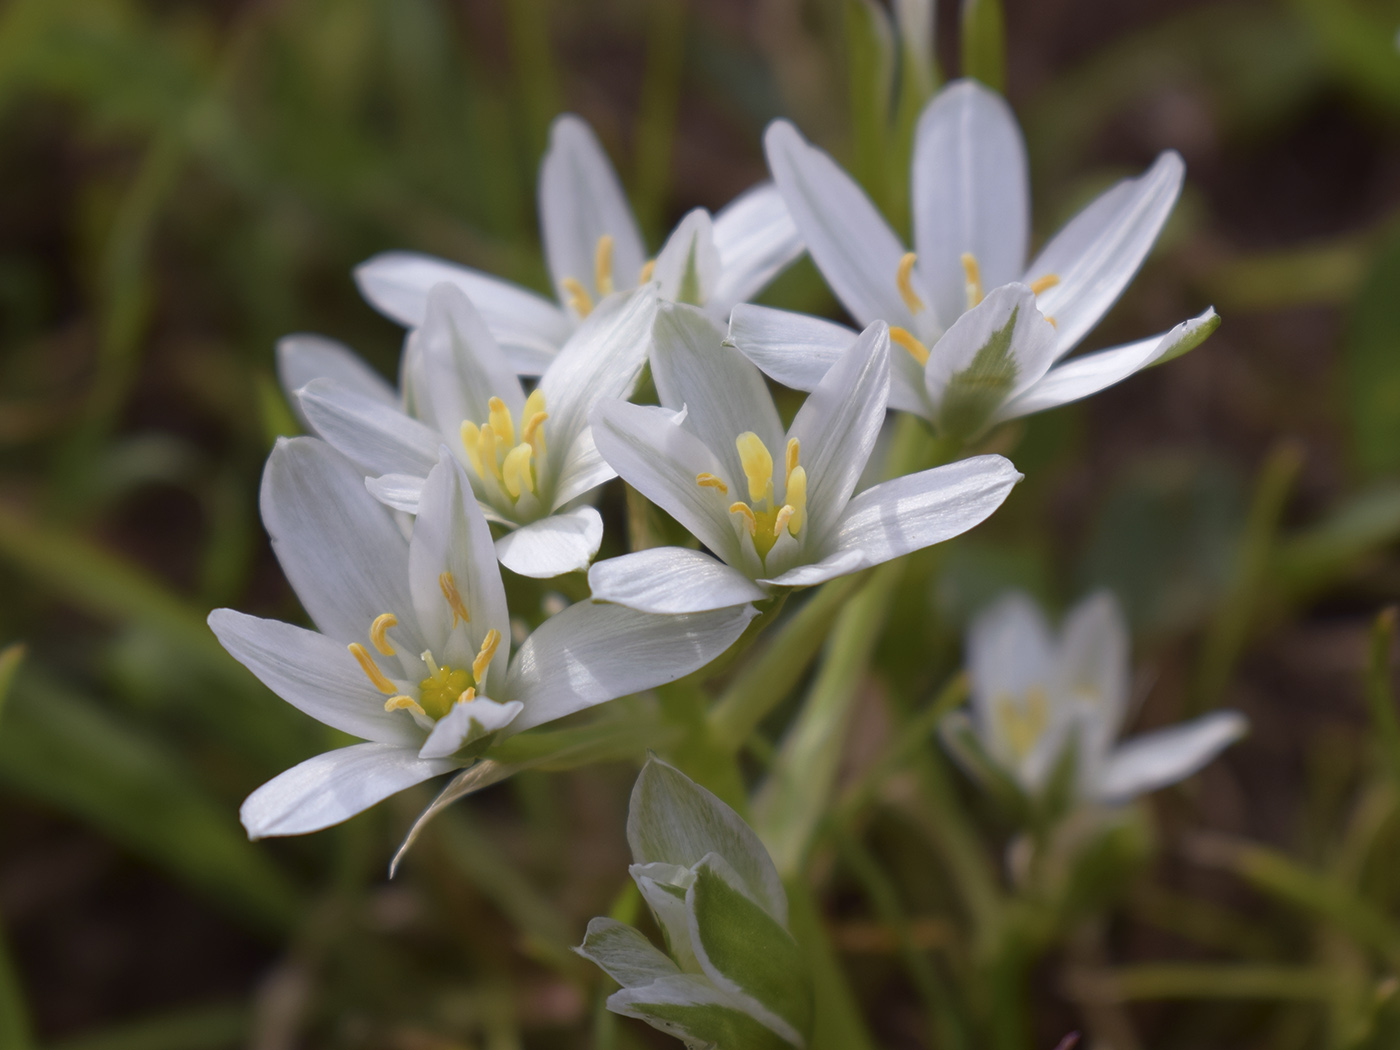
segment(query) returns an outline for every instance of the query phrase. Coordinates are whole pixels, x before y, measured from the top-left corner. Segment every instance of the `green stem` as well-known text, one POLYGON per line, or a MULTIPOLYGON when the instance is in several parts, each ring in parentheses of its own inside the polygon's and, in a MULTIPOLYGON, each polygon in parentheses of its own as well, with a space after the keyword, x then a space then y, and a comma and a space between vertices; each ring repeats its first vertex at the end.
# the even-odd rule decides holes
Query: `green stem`
POLYGON ((790 930, 803 949, 811 971, 814 997, 814 1017, 812 1050, 876 1050, 876 1045, 867 1027, 824 925, 821 912, 805 879, 787 879, 790 930))
POLYGON ((1400 788, 1400 720, 1397 716, 1396 703, 1391 682, 1391 654, 1394 641, 1397 609, 1393 607, 1384 610, 1377 616, 1371 633, 1369 666, 1365 684, 1365 695, 1372 721, 1377 733, 1384 769, 1400 788))

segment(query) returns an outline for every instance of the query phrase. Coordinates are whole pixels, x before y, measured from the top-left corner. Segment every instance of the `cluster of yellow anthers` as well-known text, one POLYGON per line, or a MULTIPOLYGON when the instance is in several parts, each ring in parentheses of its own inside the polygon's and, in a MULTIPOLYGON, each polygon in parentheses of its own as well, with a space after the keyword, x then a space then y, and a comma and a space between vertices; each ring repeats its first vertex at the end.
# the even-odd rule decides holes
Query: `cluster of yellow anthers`
POLYGON ((1009 695, 999 695, 994 704, 994 709, 1001 733, 1016 759, 1024 759, 1034 747, 1049 726, 1049 700, 1044 688, 1035 685, 1026 691, 1023 703, 1018 703, 1009 695))
POLYGON ((513 499, 518 499, 523 491, 535 492, 537 480, 534 464, 535 456, 544 457, 546 450, 543 424, 548 419, 543 392, 537 388, 527 398, 521 414, 520 440, 517 444, 515 422, 509 409, 499 397, 491 397, 488 403, 489 420, 480 426, 468 420, 461 423, 460 434, 469 462, 478 476, 484 480, 489 476, 513 499))
MULTIPOLYGON (((419 655, 429 674, 418 683, 418 699, 400 692, 398 688, 382 671, 363 645, 352 642, 347 648, 375 687, 388 696, 384 706, 386 711, 408 710, 436 721, 448 713, 454 703, 464 703, 476 698, 478 687, 483 687, 488 668, 500 642, 500 632, 493 628, 488 631, 470 669, 438 665, 429 649, 419 655)), ((386 612, 375 618, 367 634, 376 650, 387 657, 397 655, 386 633, 398 624, 397 616, 386 612)), ((459 622, 469 622, 470 617, 451 572, 443 572, 439 577, 440 588, 453 614, 453 627, 459 622)))
MULTIPOLYGON (((912 285, 911 274, 917 260, 917 253, 909 252, 902 256, 897 266, 896 285, 901 297, 911 313, 918 314, 925 308, 925 304, 912 285)), ((960 260, 965 274, 966 309, 970 310, 980 304, 985 296, 978 261, 972 253, 963 253, 960 260)), ((920 366, 926 365, 930 352, 926 345, 906 329, 898 326, 890 326, 890 339, 909 352, 920 366)), ((1037 295, 1061 283, 1058 275, 1048 274, 1033 281, 1029 287, 1033 294, 1037 295)), ((1055 326, 1053 316, 1045 319, 1055 326)))
MULTIPOLYGON (((612 235, 606 234, 600 236, 595 248, 594 265, 594 284, 600 298, 605 298, 616 290, 613 275, 613 257, 614 239, 612 235)), ((562 278, 562 284, 568 296, 567 304, 582 318, 586 318, 595 306, 594 301, 581 281, 573 276, 562 278)), ((655 266, 655 260, 651 259, 643 265, 638 280, 638 285, 650 282, 655 266)))
MULTIPOLYGON (((789 439, 786 448, 784 502, 778 505, 774 497, 772 457, 762 440, 754 432, 743 432, 735 441, 746 477, 750 502, 736 501, 729 506, 729 513, 739 515, 760 557, 765 558, 785 528, 796 539, 805 523, 807 478, 805 468, 799 465, 800 444, 796 438, 789 439)), ((729 488, 721 478, 703 471, 695 479, 701 488, 713 488, 724 496, 729 488)))

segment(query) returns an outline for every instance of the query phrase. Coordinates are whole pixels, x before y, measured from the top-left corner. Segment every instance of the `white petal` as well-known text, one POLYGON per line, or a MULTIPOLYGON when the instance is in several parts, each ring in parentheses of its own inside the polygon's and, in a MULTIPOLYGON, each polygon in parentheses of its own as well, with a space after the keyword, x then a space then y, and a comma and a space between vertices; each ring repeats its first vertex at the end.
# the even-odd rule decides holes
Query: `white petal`
POLYGON ((891 480, 860 493, 851 502, 838 523, 834 546, 836 550, 858 550, 873 565, 957 536, 985 520, 999 507, 1022 476, 1004 456, 983 455, 891 480))
POLYGON ((436 461, 441 435, 404 413, 401 409, 342 386, 330 379, 316 379, 301 389, 300 400, 302 411, 318 435, 354 462, 367 474, 404 473, 424 476, 436 461))
POLYGON ((663 614, 707 611, 766 599, 769 595, 744 574, 703 552, 673 547, 662 547, 643 550, 598 562, 589 571, 589 583, 594 600, 611 602, 644 612, 663 614))
POLYGON ((596 249, 602 235, 613 237, 612 264, 616 287, 620 289, 636 286, 645 257, 644 245, 617 175, 592 130, 582 119, 567 113, 556 119, 551 129, 550 144, 542 162, 539 183, 539 209, 546 257, 560 301, 567 302, 570 296, 562 283, 567 279, 579 280, 595 303, 602 298, 595 282, 596 249))
POLYGON ((1025 144, 1013 112, 1001 96, 973 80, 963 79, 948 85, 927 105, 917 124, 912 177, 912 192, 918 265, 932 292, 935 309, 944 329, 952 325, 966 307, 966 279, 961 257, 966 252, 976 258, 984 287, 993 288, 1021 279, 1029 231, 1029 188, 1025 144))
POLYGON ((549 417, 544 425, 549 457, 542 485, 546 494, 556 486, 575 487, 562 469, 567 454, 580 434, 587 428, 589 410, 600 400, 631 397, 644 366, 651 346, 657 306, 656 291, 651 285, 627 294, 614 296, 598 306, 578 328, 539 382, 549 417))
POLYGON ((679 970, 675 963, 634 928, 611 918, 599 917, 589 921, 583 945, 572 950, 596 964, 619 984, 625 987, 645 986, 660 977, 677 975, 679 970))
POLYGON ((738 606, 714 612, 659 617, 615 605, 584 602, 573 605, 547 620, 523 643, 512 662, 503 695, 523 701, 526 709, 508 730, 512 733, 562 717, 579 710, 674 680, 701 668, 726 651, 739 637, 756 613, 752 606, 738 606))
POLYGON ((1180 193, 1185 167, 1178 153, 1166 150, 1141 177, 1121 181, 1093 201, 1055 235, 1025 273, 1029 282, 1053 273, 1061 282, 1040 295, 1039 306, 1044 315, 1055 317, 1059 335, 1059 355, 1067 354, 1110 308, 1137 271, 1156 240, 1180 193))
POLYGON ((954 437, 973 438, 993 421, 1002 404, 1028 389, 1046 373, 1057 352, 1056 331, 1036 309, 1035 295, 1025 285, 1013 284, 994 289, 979 305, 963 314, 932 348, 924 373, 927 398, 935 408, 934 419, 939 430, 954 437))
POLYGON ((779 273, 802 253, 804 245, 775 184, 764 182, 749 189, 720 210, 713 218, 713 234, 720 261, 719 277, 707 302, 712 316, 727 317, 733 306, 756 295, 779 273))
POLYGON ((501 704, 482 696, 469 701, 454 703, 448 713, 438 720, 418 754, 420 759, 434 759, 447 758, 455 754, 463 747, 509 725, 523 709, 523 705, 517 701, 501 704))
MULTIPOLYGON (((1001 743, 1001 724, 994 711, 994 703, 1005 697, 1019 699, 1033 686, 1049 691, 1055 675, 1055 650, 1049 627, 1040 609, 1027 595, 1013 591, 977 615, 968 630, 966 662, 970 677, 972 704, 981 738, 990 744, 1001 743)), ((998 758, 1007 759, 1006 747, 994 747, 998 758)))
POLYGON ((1081 756, 1084 763, 1096 763, 1107 754, 1125 719, 1130 689, 1130 642, 1127 623, 1112 593, 1103 590, 1083 600, 1071 611, 1062 628, 1054 687, 1082 710, 1088 752, 1081 756))
POLYGON ((1176 782, 1197 771, 1209 762, 1223 749, 1243 736, 1248 728, 1247 720, 1237 711, 1219 711, 1184 724, 1142 735, 1128 741, 1112 755, 1097 783, 1097 794, 1103 801, 1122 801, 1176 782))
POLYGON ((702 306, 708 303, 719 276, 720 258, 715 242, 711 217, 704 208, 696 208, 686 214, 667 239, 657 257, 652 279, 659 283, 661 296, 668 300, 702 306))
POLYGON ((507 666, 511 635, 507 603, 489 527, 478 506, 462 466, 446 452, 430 473, 424 486, 410 545, 409 570, 414 604, 427 644, 440 662, 458 666, 471 663, 490 630, 500 631, 500 644, 490 665, 493 675, 503 674, 507 666), (454 630, 458 617, 446 598, 442 575, 450 572, 469 617, 462 630, 454 630))
POLYGON ((1212 308, 1201 315, 1182 323, 1167 333, 1131 343, 1076 357, 1052 368, 1037 382, 1003 407, 996 416, 1000 420, 1018 418, 1087 397, 1117 383, 1138 371, 1189 351, 1205 339, 1218 327, 1220 319, 1212 308))
POLYGON ((718 1031, 743 1032, 744 1045, 750 1046, 762 1041, 763 1045, 799 1047, 803 1045, 801 1038, 789 1025, 774 1016, 754 999, 717 988, 707 977, 697 974, 683 973, 658 978, 645 986, 621 989, 606 1000, 607 1009, 622 1016, 639 1019, 691 1046, 711 1046, 710 1037, 718 1031), (726 1022, 718 1011, 731 1011, 737 1016, 733 1022, 726 1022), (760 1037, 743 1030, 750 1025, 760 1033, 766 1028, 770 1032, 760 1037), (688 1038, 692 1026, 704 1035, 700 1038, 688 1038), (694 1018, 686 1008, 695 1010, 694 1018))
POLYGON ((429 291, 424 324, 410 335, 421 361, 414 401, 418 418, 444 438, 458 442, 462 421, 466 419, 482 425, 489 419, 489 399, 499 396, 518 421, 525 397, 520 381, 471 300, 461 290, 450 284, 438 284, 429 291))
POLYGON ((503 350, 522 374, 539 374, 573 329, 573 321, 561 307, 529 290, 478 271, 421 254, 406 252, 386 252, 375 256, 356 268, 354 275, 362 294, 380 312, 409 328, 419 327, 426 316, 428 293, 433 286, 443 282, 455 285, 470 297, 503 350))
POLYGON ((842 576, 851 574, 872 564, 861 550, 842 550, 829 555, 817 562, 794 567, 774 578, 761 580, 760 584, 783 587, 808 587, 817 585, 842 576))
POLYGON ((421 476, 401 474, 386 474, 378 477, 370 477, 365 479, 366 488, 376 499, 387 507, 413 515, 417 513, 425 478, 421 476))
POLYGON ((261 486, 261 515, 282 569, 317 627, 339 643, 363 642, 374 618, 385 611, 394 613, 406 631, 417 637, 417 623, 408 586, 408 546, 390 510, 378 503, 365 488, 363 473, 324 442, 307 437, 279 441, 268 459, 261 486))
POLYGON ((603 533, 603 522, 597 510, 589 505, 546 517, 507 533, 495 542, 496 555, 501 563, 517 574, 533 578, 546 579, 566 573, 585 571, 599 548, 603 533))
POLYGON ((862 327, 879 318, 912 330, 918 327, 898 291, 896 281, 898 266, 904 252, 903 246, 863 190, 828 154, 809 145, 792 125, 782 120, 771 123, 765 133, 764 144, 769 167, 789 212, 816 265, 841 302, 862 327))
POLYGON ((807 473, 807 506, 809 541, 820 545, 845 508, 869 458, 884 421, 890 383, 890 344, 887 326, 882 321, 871 324, 833 366, 798 411, 788 435, 799 442, 799 461, 807 473))
POLYGON ((344 645, 319 633, 277 621, 258 618, 229 609, 216 609, 207 620, 223 647, 281 698, 322 723, 357 737, 379 743, 415 747, 423 740, 423 732, 405 713, 384 711, 385 696, 371 683, 344 645))
POLYGON ((758 435, 778 463, 782 459, 783 429, 770 392, 759 370, 735 348, 724 344, 724 332, 701 310, 681 304, 662 303, 657 313, 651 372, 663 405, 674 410, 687 409, 684 428, 694 434, 726 465, 722 477, 740 479, 744 477, 735 442, 739 435, 750 430, 758 435))
POLYGON ((565 455, 559 467, 551 511, 557 511, 566 504, 617 476, 615 471, 603 458, 596 446, 590 426, 577 436, 565 455))
POLYGON ((619 402, 600 402, 592 415, 592 437, 610 466, 645 497, 672 515, 705 545, 732 565, 742 561, 736 531, 727 509, 736 496, 731 477, 729 496, 697 484, 696 477, 705 472, 724 479, 729 473, 713 452, 662 409, 619 402))
POLYGON ((386 380, 348 347, 337 341, 315 334, 297 334, 279 339, 276 349, 277 367, 280 384, 294 410, 301 411, 295 393, 314 379, 324 378, 334 379, 342 386, 392 406, 399 405, 398 395, 386 380))
POLYGON ((456 768, 460 764, 450 759, 420 760, 415 749, 369 742, 327 752, 307 760, 262 785, 247 798, 240 809, 240 818, 251 839, 310 833, 340 823, 399 791, 456 768))

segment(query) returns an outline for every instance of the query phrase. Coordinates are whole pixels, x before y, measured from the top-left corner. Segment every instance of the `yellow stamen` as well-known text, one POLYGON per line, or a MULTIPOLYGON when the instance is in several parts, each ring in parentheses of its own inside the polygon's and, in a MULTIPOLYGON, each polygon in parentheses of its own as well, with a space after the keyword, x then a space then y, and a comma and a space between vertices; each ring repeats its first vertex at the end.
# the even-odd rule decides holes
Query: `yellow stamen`
POLYGON ((791 508, 792 513, 787 520, 787 527, 792 536, 797 537, 805 522, 805 510, 807 494, 807 475, 805 469, 800 465, 793 468, 787 480, 784 509, 791 508))
POLYGON ((638 284, 644 284, 651 281, 656 265, 656 259, 650 259, 641 267, 638 284))
POLYGON ((774 521, 773 535, 775 539, 781 535, 783 528, 789 524, 790 520, 796 513, 795 508, 790 505, 785 504, 778 512, 774 521))
POLYGON ((1033 294, 1037 296, 1043 292, 1060 284, 1060 279, 1057 275, 1052 273, 1043 276, 1031 282, 1029 286, 1033 294))
POLYGON ((377 666, 373 659, 364 647, 358 643, 351 643, 347 648, 359 664, 361 668, 377 689, 386 694, 398 694, 398 689, 383 673, 377 666))
POLYGON ((595 251, 595 286, 600 296, 605 297, 614 291, 614 285, 612 273, 612 262, 614 239, 610 234, 605 234, 599 237, 595 251))
POLYGON ((966 294, 967 310, 978 306, 984 297, 979 265, 974 255, 970 253, 962 253, 960 260, 965 273, 966 283, 966 294))
POLYGON ((1056 320, 1053 316, 1046 315, 1045 319, 1052 327, 1057 329, 1058 327, 1056 320))
POLYGON ((436 663, 430 650, 425 650, 420 655, 420 659, 428 667, 430 674, 433 678, 440 678, 443 672, 436 663))
POLYGON ((592 298, 582 284, 576 278, 568 277, 562 279, 561 284, 568 297, 566 305, 572 308, 582 318, 586 318, 591 312, 593 308, 592 298))
POLYGON ((453 628, 460 622, 470 622, 470 617, 451 572, 442 572, 439 577, 440 588, 447 602, 453 613, 453 628))
POLYGON ((480 428, 478 442, 478 454, 482 464, 495 478, 499 482, 503 482, 502 473, 497 454, 498 437, 492 424, 488 423, 480 428))
POLYGON ((476 691, 474 687, 469 687, 461 693, 457 699, 457 703, 467 703, 475 699, 476 695, 476 691))
POLYGON ((785 454, 785 487, 793 472, 798 465, 800 453, 800 444, 798 439, 790 438, 787 443, 785 454))
POLYGON ((923 310, 925 305, 912 286, 911 275, 917 260, 916 253, 908 252, 902 256, 897 266, 896 283, 899 293, 910 312, 916 314, 923 310))
POLYGON ((500 632, 493 628, 487 632, 477 656, 472 663, 472 676, 477 684, 483 684, 489 666, 498 648, 501 638, 500 632))
POLYGON ((1010 695, 1004 695, 997 698, 994 710, 1002 733, 1016 758, 1024 758, 1034 747, 1048 726, 1049 718, 1048 697, 1043 689, 1034 687, 1026 691, 1024 705, 1018 705, 1010 695))
POLYGON ((408 710, 420 715, 426 715, 425 711, 419 703, 407 695, 400 694, 389 698, 385 703, 384 710, 390 712, 401 710, 408 710))
POLYGON ((754 432, 745 432, 736 437, 736 445, 747 480, 750 500, 755 501, 772 498, 772 473, 773 463, 771 455, 761 439, 754 432))
POLYGON ((905 349, 921 367, 925 365, 929 358, 929 351, 927 347, 907 330, 897 326, 890 326, 889 333, 891 340, 905 349))
POLYGON ((534 493, 535 487, 530 463, 534 448, 528 444, 521 444, 516 446, 506 454, 502 468, 503 483, 506 490, 512 498, 519 498, 523 490, 534 493))
POLYGON ((537 388, 527 397, 522 413, 521 442, 533 445, 538 456, 542 457, 546 455, 545 437, 542 425, 548 418, 543 391, 537 388))
POLYGON ((460 429, 461 439, 472 468, 479 477, 486 477, 480 451, 480 428, 474 423, 470 421, 463 421, 460 429))
POLYGON ((386 633, 388 629, 397 626, 398 622, 396 617, 391 613, 384 613, 376 617, 369 630, 369 636, 376 649, 382 654, 388 656, 395 655, 395 651, 388 642, 386 633))
POLYGON ((724 481, 711 473, 707 472, 702 472, 696 475, 696 482, 698 486, 703 487, 714 488, 722 495, 727 494, 728 488, 724 481))
POLYGON ((506 446, 512 446, 515 442, 515 433, 512 415, 502 399, 492 396, 488 402, 489 415, 487 420, 494 430, 498 440, 506 446))
POLYGON ((757 523, 755 515, 753 511, 746 503, 740 502, 735 502, 729 508, 730 514, 739 514, 744 520, 744 524, 750 536, 755 536, 757 531, 757 523))

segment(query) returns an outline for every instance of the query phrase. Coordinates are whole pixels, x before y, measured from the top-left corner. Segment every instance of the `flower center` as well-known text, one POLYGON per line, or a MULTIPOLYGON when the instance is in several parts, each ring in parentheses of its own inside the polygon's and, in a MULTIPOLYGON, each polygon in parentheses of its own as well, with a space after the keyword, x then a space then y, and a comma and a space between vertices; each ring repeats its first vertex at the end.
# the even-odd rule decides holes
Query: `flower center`
MULTIPOLYGON (((784 500, 780 505, 774 497, 772 456, 760 438, 753 432, 744 432, 735 441, 747 482, 749 501, 734 501, 728 508, 731 514, 737 515, 750 536, 761 559, 765 559, 784 529, 797 539, 805 522, 807 478, 805 468, 799 465, 800 446, 797 439, 789 439, 785 452, 785 473, 784 500)), ((728 487, 720 478, 708 473, 700 473, 696 479, 697 486, 716 489, 720 495, 727 495, 728 487)))
POLYGON ((515 422, 509 409, 499 397, 493 397, 488 401, 489 420, 481 425, 469 420, 463 421, 460 430, 462 442, 471 467, 480 479, 492 482, 514 502, 525 492, 535 493, 538 482, 536 456, 546 454, 544 423, 548 418, 542 391, 536 388, 526 400, 521 417, 520 442, 516 442, 515 422))
POLYGON ((995 716, 1001 735, 1018 761, 1024 759, 1043 735, 1049 723, 1049 701, 1043 688, 1033 687, 1026 691, 1024 703, 1019 703, 1010 695, 999 696, 994 703, 995 716))
MULTIPOLYGON (((478 689, 484 689, 489 666, 502 638, 495 628, 488 631, 469 669, 437 664, 430 650, 425 650, 419 657, 428 673, 417 683, 416 698, 385 675, 366 648, 359 643, 351 643, 347 648, 375 687, 388 696, 384 706, 386 711, 406 710, 418 717, 436 722, 447 714, 455 703, 469 702, 476 697, 478 689)), ((388 635, 388 631, 398 625, 397 616, 386 612, 376 617, 369 628, 368 636, 375 649, 384 656, 397 656, 388 635)), ((448 571, 439 576, 439 585, 453 614, 453 628, 460 622, 469 622, 470 618, 453 575, 448 571)))

